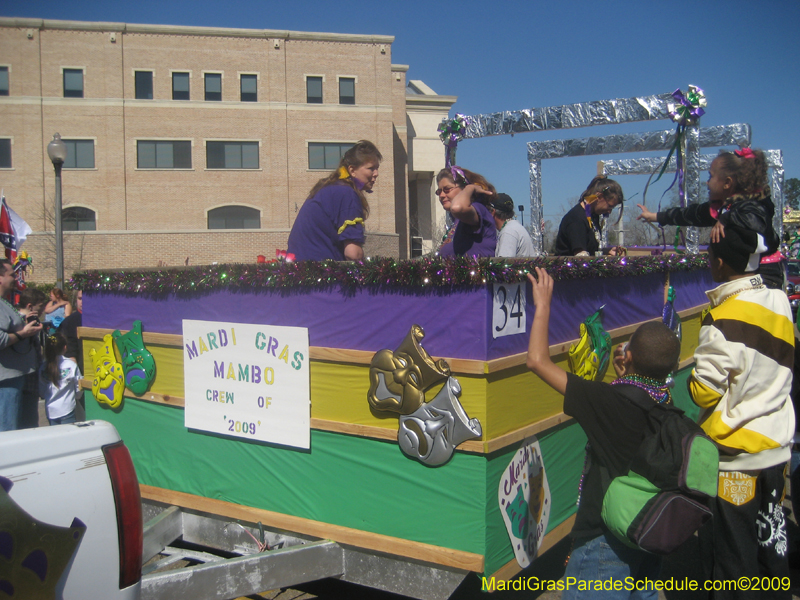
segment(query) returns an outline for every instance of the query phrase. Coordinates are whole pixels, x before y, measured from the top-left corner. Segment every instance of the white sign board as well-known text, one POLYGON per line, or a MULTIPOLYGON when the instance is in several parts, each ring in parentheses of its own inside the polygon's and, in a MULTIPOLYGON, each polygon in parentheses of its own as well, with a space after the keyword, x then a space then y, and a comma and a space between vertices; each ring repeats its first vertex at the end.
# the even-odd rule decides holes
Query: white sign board
POLYGON ((526 332, 526 317, 525 313, 526 303, 526 283, 504 283, 502 284, 493 284, 493 307, 492 334, 494 338, 526 332))
POLYGON ((551 494, 538 440, 533 436, 523 441, 521 448, 515 454, 500 480, 498 491, 499 506, 518 564, 525 569, 536 557, 548 525, 551 506, 551 494))
POLYGON ((185 427, 220 434, 309 449, 310 443, 309 336, 306 328, 183 320, 185 403, 185 427))

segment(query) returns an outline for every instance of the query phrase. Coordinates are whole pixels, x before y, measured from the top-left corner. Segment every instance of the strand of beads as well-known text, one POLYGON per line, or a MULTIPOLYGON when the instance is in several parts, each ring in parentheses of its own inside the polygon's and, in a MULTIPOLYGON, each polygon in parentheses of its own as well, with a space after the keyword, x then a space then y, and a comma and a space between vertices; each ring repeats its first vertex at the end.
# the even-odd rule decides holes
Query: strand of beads
POLYGON ((611 382, 611 385, 619 385, 623 384, 632 385, 643 390, 652 398, 654 402, 661 404, 661 403, 672 404, 672 399, 670 390, 665 381, 652 378, 636 374, 625 375, 611 382))

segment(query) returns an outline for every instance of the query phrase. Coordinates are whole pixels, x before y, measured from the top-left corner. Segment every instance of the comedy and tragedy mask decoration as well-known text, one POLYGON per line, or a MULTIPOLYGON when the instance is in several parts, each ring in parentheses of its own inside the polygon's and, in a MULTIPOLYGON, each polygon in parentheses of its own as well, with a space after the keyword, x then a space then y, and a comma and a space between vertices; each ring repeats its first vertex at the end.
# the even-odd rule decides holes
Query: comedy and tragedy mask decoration
POLYGON ((417 410, 425 400, 425 390, 447 379, 450 373, 449 365, 444 360, 434 361, 419 342, 425 335, 423 329, 418 325, 413 325, 401 344, 394 352, 387 349, 378 351, 372 359, 370 369, 370 386, 367 399, 374 411, 387 411, 400 414, 409 414, 417 410))
POLYGON ((430 403, 424 403, 411 415, 401 415, 399 419, 398 442, 404 453, 430 466, 437 466, 449 461, 455 447, 465 441, 482 435, 482 428, 478 419, 470 419, 457 399, 461 393, 461 386, 455 378, 450 377, 430 403))
POLYGON ((372 359, 369 372, 370 386, 367 396, 369 404, 375 413, 386 415, 399 415, 398 443, 404 453, 430 466, 438 466, 448 461, 457 445, 465 441, 482 435, 481 423, 476 419, 470 419, 459 402, 461 389, 457 379, 451 377, 449 365, 442 359, 435 361, 419 343, 425 335, 421 326, 414 324, 398 348, 393 351, 386 349, 378 351, 372 359), (437 384, 444 384, 431 402, 425 403, 426 392, 437 384))
POLYGON ((103 339, 103 344, 99 352, 93 348, 89 354, 93 363, 94 374, 92 385, 92 394, 99 403, 108 405, 112 408, 116 408, 121 404, 124 390, 124 375, 122 365, 118 362, 114 353, 112 334, 106 334, 103 339))

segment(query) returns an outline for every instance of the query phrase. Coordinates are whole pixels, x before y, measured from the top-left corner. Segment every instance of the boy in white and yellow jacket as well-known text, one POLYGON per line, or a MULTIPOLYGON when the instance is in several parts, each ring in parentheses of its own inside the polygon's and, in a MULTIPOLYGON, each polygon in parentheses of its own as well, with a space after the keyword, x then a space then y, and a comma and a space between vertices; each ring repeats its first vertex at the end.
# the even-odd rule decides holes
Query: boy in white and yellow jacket
MULTIPOLYGON (((794 349, 793 323, 787 296, 783 291, 766 288, 757 272, 760 254, 767 249, 760 234, 729 225, 722 236, 708 248, 713 280, 722 284, 707 293, 711 308, 704 314, 689 387, 694 402, 701 407, 700 424, 720 449, 720 474, 718 496, 715 501, 713 525, 702 530, 701 544, 710 548, 702 554, 714 560, 707 574, 715 580, 735 580, 741 577, 789 577, 785 520, 781 505, 784 494, 784 470, 790 457, 794 426, 794 412, 790 397, 794 349)), ((752 591, 735 590, 716 594, 714 598, 748 598, 752 591)), ((773 597, 792 597, 788 590, 773 590, 773 597)))

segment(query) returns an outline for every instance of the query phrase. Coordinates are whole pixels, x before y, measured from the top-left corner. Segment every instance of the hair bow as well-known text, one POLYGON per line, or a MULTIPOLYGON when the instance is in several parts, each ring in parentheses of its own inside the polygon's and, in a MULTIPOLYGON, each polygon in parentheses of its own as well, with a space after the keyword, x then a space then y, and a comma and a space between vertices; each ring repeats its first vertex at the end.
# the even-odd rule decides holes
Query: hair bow
POLYGON ((459 184, 459 181, 463 182, 466 186, 470 183, 467 177, 462 169, 455 165, 450 166, 450 171, 453 177, 454 183, 459 184))
POLYGON ((735 150, 734 153, 741 158, 746 159, 750 159, 755 158, 755 155, 751 148, 746 147, 739 150, 735 150))

